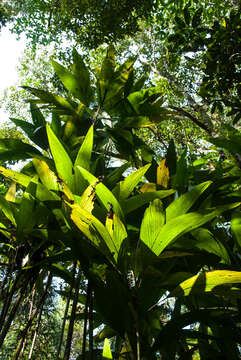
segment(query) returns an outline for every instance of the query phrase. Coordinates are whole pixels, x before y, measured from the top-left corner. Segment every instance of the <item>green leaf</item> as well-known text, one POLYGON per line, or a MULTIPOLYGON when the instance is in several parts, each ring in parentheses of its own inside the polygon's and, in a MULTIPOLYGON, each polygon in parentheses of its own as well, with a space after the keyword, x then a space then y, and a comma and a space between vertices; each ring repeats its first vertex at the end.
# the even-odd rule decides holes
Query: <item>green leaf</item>
POLYGON ((165 248, 179 237, 184 234, 193 230, 201 226, 211 220, 225 211, 239 206, 239 203, 229 205, 221 206, 212 211, 207 211, 193 212, 176 217, 171 220, 166 224, 159 228, 159 232, 153 245, 151 249, 156 255, 160 255, 160 254, 165 248))
POLYGON ((46 141, 47 138, 45 126, 39 126, 37 127, 28 122, 12 118, 11 117, 11 121, 15 123, 15 125, 21 128, 27 135, 29 139, 33 141, 36 145, 40 146, 42 149, 46 149, 48 147, 48 143, 46 141))
POLYGON ((104 103, 108 88, 110 84, 114 77, 115 65, 115 59, 114 48, 111 44, 107 49, 107 53, 105 58, 102 64, 98 81, 99 85, 99 100, 100 104, 103 104, 103 101, 104 103))
POLYGON ((128 197, 145 174, 151 165, 152 164, 148 164, 127 176, 125 179, 118 184, 116 186, 113 190, 113 192, 118 198, 122 200, 127 198, 128 197))
POLYGON ((113 359, 112 356, 111 350, 110 347, 109 341, 106 337, 104 341, 103 354, 102 352, 103 359, 113 359))
POLYGON ((232 213, 231 228, 232 232, 234 235, 236 240, 239 247, 241 247, 241 214, 240 210, 237 210, 232 213))
POLYGON ((119 251, 121 247, 122 242, 127 238, 127 233, 124 225, 120 220, 116 214, 107 215, 106 222, 106 227, 112 239, 115 246, 115 253, 113 254, 116 261, 118 257, 119 251))
POLYGON ((119 203, 116 198, 113 194, 100 180, 90 173, 85 169, 79 166, 77 166, 77 171, 81 172, 80 173, 87 182, 92 185, 96 192, 96 194, 99 200, 108 212, 110 208, 110 206, 113 207, 113 211, 117 214, 120 219, 124 219, 123 212, 119 203))
POLYGON ((109 233, 104 225, 94 216, 81 206, 78 204, 73 204, 67 203, 72 210, 71 214, 71 218, 75 224, 84 235, 104 254, 108 257, 111 257, 111 254, 116 254, 117 250, 109 233))
POLYGON ((18 139, 0 139, 0 160, 23 160, 31 158, 37 155, 41 155, 41 154, 37 149, 30 145, 25 143, 18 139))
POLYGON ((228 253, 226 249, 220 241, 214 237, 212 233, 207 229, 203 228, 202 228, 192 231, 192 234, 196 240, 191 241, 189 240, 182 245, 187 249, 198 248, 196 249, 204 250, 210 253, 212 253, 218 256, 225 261, 226 264, 230 264, 230 259, 228 253))
POLYGON ((196 275, 188 279, 183 282, 176 288, 171 292, 170 297, 175 296, 187 296, 191 294, 202 294, 203 292, 207 292, 214 291, 216 287, 228 284, 241 283, 241 272, 236 271, 220 270, 209 272, 204 272, 198 275, 196 275))
POLYGON ((189 6, 185 6, 184 11, 184 18, 187 25, 191 24, 190 23, 190 18, 191 20, 189 9, 188 10, 189 6))
POLYGON ((35 126, 38 127, 45 126, 46 124, 45 118, 44 117, 39 109, 34 103, 30 103, 30 109, 32 117, 32 120, 35 126))
POLYGON ((4 197, 0 195, 0 208, 6 217, 10 220, 12 224, 16 225, 16 223, 14 215, 14 211, 11 203, 4 198, 4 197))
POLYGON ((145 89, 135 92, 131 93, 127 98, 129 102, 137 114, 141 114, 141 106, 145 103, 149 102, 153 95, 157 96, 161 96, 163 91, 162 87, 160 86, 155 86, 157 87, 153 87, 145 89))
POLYGON ((22 87, 30 92, 41 100, 40 103, 46 104, 55 105, 57 109, 61 109, 64 110, 64 114, 69 114, 76 115, 76 111, 68 101, 62 97, 58 95, 50 93, 50 92, 39 89, 37 89, 27 86, 22 86, 22 87))
POLYGON ((87 133, 83 142, 80 148, 74 164, 75 167, 79 166, 88 170, 90 169, 90 163, 91 155, 93 147, 93 126, 91 126, 87 133))
POLYGON ((82 58, 74 48, 72 54, 73 58, 73 62, 74 62, 71 68, 79 84, 79 88, 80 94, 83 100, 81 100, 84 104, 88 106, 91 100, 92 96, 92 90, 90 84, 90 74, 82 58))
POLYGON ((19 127, 26 133, 28 137, 30 137, 32 136, 34 131, 37 128, 34 125, 26 121, 21 120, 13 118, 10 118, 10 119, 15 125, 19 127))
POLYGON ((47 133, 49 141, 49 145, 51 150, 52 155, 54 159, 56 168, 60 178, 64 180, 70 189, 71 190, 75 189, 74 188, 74 184, 73 165, 71 160, 68 154, 59 140, 52 130, 48 124, 47 127, 47 133))
POLYGON ((48 189, 53 190, 59 190, 59 187, 57 178, 55 174, 51 171, 46 163, 46 162, 43 161, 35 158, 33 161, 32 161, 35 168, 43 185, 45 185, 48 189))
POLYGON ((53 130, 57 137, 61 137, 62 133, 61 119, 60 118, 57 114, 52 113, 52 118, 51 125, 50 125, 52 130, 53 130))
POLYGON ((155 242, 158 235, 160 231, 160 227, 164 225, 165 221, 165 214, 162 203, 159 199, 155 199, 157 200, 152 201, 149 206, 146 210, 142 221, 140 233, 140 237, 143 242, 151 249, 153 248, 155 242))
POLYGON ((53 66, 56 73, 65 87, 74 97, 78 98, 81 102, 85 103, 85 96, 86 94, 82 86, 82 82, 84 82, 84 78, 80 79, 79 79, 67 69, 63 66, 57 62, 53 60, 51 60, 51 62, 53 66))
POLYGON ((14 202, 16 201, 16 182, 12 182, 9 187, 8 190, 5 195, 5 198, 7 201, 14 202))
POLYGON ((125 214, 127 214, 146 204, 155 199, 162 199, 167 197, 175 193, 175 190, 171 189, 169 190, 164 190, 149 192, 144 193, 144 194, 133 196, 128 199, 123 201, 122 204, 125 214))
POLYGON ((9 169, 3 168, 5 167, 0 166, 0 174, 9 179, 25 187, 29 186, 28 185, 31 181, 32 180, 31 177, 28 176, 18 172, 9 169))
POLYGON ((212 183, 211 181, 207 181, 198 185, 188 192, 182 195, 174 201, 167 207, 166 212, 166 220, 167 222, 178 216, 185 214, 191 208, 201 195, 212 183))
POLYGON ((128 162, 127 162, 122 165, 114 170, 109 174, 105 177, 104 182, 109 188, 112 188, 120 179, 122 175, 125 171, 126 170, 130 167, 130 163, 128 162))
POLYGON ((220 137, 216 138, 209 138, 208 140, 212 143, 218 147, 224 148, 225 149, 232 153, 234 153, 235 152, 240 154, 241 152, 241 146, 240 142, 241 136, 239 138, 235 137, 234 137, 230 139, 220 137))
POLYGON ((75 175, 75 190, 77 194, 81 194, 83 191, 86 184, 81 174, 77 169, 77 166, 80 166, 88 170, 90 169, 91 157, 92 150, 93 148, 93 139, 94 135, 93 134, 93 126, 91 126, 86 135, 77 155, 74 165, 75 175))

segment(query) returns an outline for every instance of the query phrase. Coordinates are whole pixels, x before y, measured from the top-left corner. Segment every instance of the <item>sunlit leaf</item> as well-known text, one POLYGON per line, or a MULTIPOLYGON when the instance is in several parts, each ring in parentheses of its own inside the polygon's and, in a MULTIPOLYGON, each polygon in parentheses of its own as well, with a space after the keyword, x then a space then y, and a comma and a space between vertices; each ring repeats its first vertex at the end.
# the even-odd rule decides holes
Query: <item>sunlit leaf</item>
POLYGON ((170 179, 169 170, 167 166, 166 165, 166 159, 163 159, 160 163, 157 169, 157 184, 164 188, 166 188, 168 187, 169 179, 170 179))
POLYGON ((212 183, 211 181, 207 181, 196 186, 192 189, 179 197, 168 206, 166 210, 166 220, 167 222, 176 217, 186 213, 194 204, 197 200, 203 193, 212 183))
POLYGON ((113 194, 101 181, 102 180, 97 178, 85 169, 81 167, 77 166, 77 171, 80 171, 81 174, 86 181, 94 185, 92 185, 96 192, 96 194, 99 200, 103 205, 108 213, 110 207, 113 207, 113 211, 118 215, 120 219, 123 219, 123 212, 119 203, 116 198, 113 194))
POLYGON ((129 175, 122 181, 113 189, 113 193, 118 197, 116 198, 125 199, 131 194, 131 193, 136 186, 140 181, 147 171, 151 165, 152 164, 148 164, 146 165, 134 172, 129 175))
POLYGON ((241 247, 241 214, 240 210, 237 210, 232 213, 231 228, 234 235, 239 246, 241 247))
POLYGON ((181 283, 178 287, 173 290, 169 296, 187 296, 191 294, 200 294, 204 292, 209 292, 215 290, 216 287, 227 284, 241 283, 241 272, 236 271, 222 270, 217 270, 210 272, 204 272, 198 275, 196 275, 188 279, 181 283))
POLYGON ((73 165, 71 160, 63 145, 62 145, 60 141, 57 137, 52 130, 48 124, 47 126, 47 131, 51 152, 54 159, 56 168, 59 176, 63 179, 70 188, 71 190, 75 187, 74 186, 73 165))
POLYGON ((165 221, 165 211, 164 211, 162 202, 158 199, 156 199, 151 202, 149 206, 146 210, 142 221, 140 235, 141 240, 150 248, 152 249, 160 230, 160 226, 161 227, 164 225, 165 221))

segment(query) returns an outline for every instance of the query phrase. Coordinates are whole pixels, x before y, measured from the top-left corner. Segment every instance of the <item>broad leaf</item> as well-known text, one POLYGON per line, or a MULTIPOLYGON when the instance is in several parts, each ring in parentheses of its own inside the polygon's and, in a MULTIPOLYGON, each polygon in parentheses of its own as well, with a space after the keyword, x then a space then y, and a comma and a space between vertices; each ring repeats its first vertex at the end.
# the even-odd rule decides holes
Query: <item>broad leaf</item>
POLYGON ((75 167, 79 166, 84 168, 87 170, 91 169, 90 168, 90 163, 91 155, 93 147, 93 126, 91 126, 85 137, 85 138, 80 148, 75 161, 74 165, 75 167))
POLYGON ((55 174, 50 169, 46 163, 45 161, 39 160, 35 158, 33 161, 32 161, 35 168, 43 185, 45 185, 48 189, 53 190, 59 190, 59 187, 57 178, 55 174))
POLYGON ((11 203, 4 198, 4 197, 0 195, 0 208, 6 217, 10 220, 12 224, 16 225, 16 223, 14 215, 14 211, 11 203))
MULTIPOLYGON (((50 92, 38 89, 33 88, 28 86, 23 86, 21 87, 27 90, 40 99, 40 103, 44 104, 55 105, 57 109, 63 110, 63 114, 69 114, 76 115, 76 112, 72 105, 67 100, 60 96, 55 94, 50 93, 50 92)), ((30 102, 33 103, 33 101, 30 102)))
POLYGON ((159 227, 160 230, 156 239, 152 246, 152 251, 158 256, 165 248, 179 237, 184 234, 197 228, 208 222, 225 211, 239 206, 239 202, 234 204, 228 205, 218 207, 214 210, 207 211, 193 212, 176 217, 161 227, 159 227))
POLYGON ((63 146, 57 137, 49 126, 48 124, 47 127, 47 131, 51 152, 54 159, 56 168, 59 175, 61 179, 63 179, 70 188, 72 190, 74 189, 74 185, 73 166, 72 162, 68 154, 63 146))
POLYGON ((105 255, 110 258, 111 254, 115 254, 117 250, 109 233, 103 224, 95 217, 90 213, 84 209, 78 204, 74 204, 66 203, 71 207, 72 211, 71 214, 71 218, 75 224, 84 235, 105 255))
POLYGON ((103 355, 103 360, 108 359, 113 359, 110 347, 109 340, 106 338, 105 337, 103 350, 102 357, 103 355))
POLYGON ((204 250, 210 253, 212 253, 218 256, 226 262, 224 263, 230 264, 230 259, 228 253, 226 249, 220 241, 214 237, 212 233, 207 229, 203 228, 193 230, 192 234, 196 240, 192 241, 191 243, 189 239, 189 241, 183 246, 187 249, 194 247, 192 248, 197 248, 201 250, 204 250))
POLYGON ((231 228, 232 231, 238 244, 240 248, 241 246, 241 214, 240 210, 237 210, 232 213, 231 228))
POLYGON ((163 188, 168 188, 168 185, 170 177, 169 170, 167 166, 166 165, 166 159, 163 159, 160 163, 157 169, 157 184, 159 185, 163 188))
POLYGON ((7 178, 8 179, 13 181, 25 187, 27 187, 30 182, 32 181, 31 177, 30 177, 19 172, 14 171, 9 169, 3 168, 5 167, 0 166, 0 174, 7 178))
POLYGON ((146 204, 155 199, 162 199, 167 197, 175 193, 175 190, 171 189, 169 190, 162 190, 158 191, 146 192, 140 195, 133 196, 128 199, 127 199, 122 202, 122 206, 124 210, 125 214, 127 214, 146 204))
POLYGON ((85 103, 85 95, 83 87, 81 83, 82 82, 84 82, 84 79, 78 79, 73 73, 57 62, 53 60, 51 60, 51 62, 53 66, 56 73, 65 87, 73 96, 77 98, 83 103, 85 103))
POLYGON ((111 206, 112 208, 113 206, 113 211, 118 215, 120 219, 123 219, 123 212, 120 205, 113 194, 101 181, 102 180, 95 177, 95 176, 90 173, 85 169, 81 167, 77 166, 77 171, 80 171, 80 173, 83 177, 85 180, 89 182, 89 184, 92 184, 94 190, 95 188, 96 194, 99 200, 103 205, 108 212, 111 206))
POLYGON ((46 122, 44 117, 39 109, 35 104, 31 103, 30 104, 30 109, 32 117, 32 120, 35 126, 36 127, 46 126, 46 122))
POLYGON ((23 160, 31 158, 37 155, 41 155, 41 154, 37 149, 30 145, 25 143, 18 139, 0 139, 0 160, 9 160, 7 161, 14 160, 23 160))
POLYGON ((165 221, 165 211, 164 211, 162 202, 158 199, 152 201, 148 208, 146 209, 143 220, 142 221, 140 235, 141 240, 150 248, 152 249, 156 240, 157 237, 160 231, 160 227, 164 225, 165 221))
POLYGON ((216 287, 228 284, 241 283, 241 272, 236 271, 220 270, 209 272, 204 272, 198 275, 196 275, 188 279, 181 283, 178 287, 173 290, 169 296, 187 296, 191 294, 202 294, 203 292, 207 292, 214 291, 216 287))
POLYGON ((128 197, 145 174, 151 165, 152 164, 148 164, 127 176, 125 179, 118 184, 116 186, 113 190, 113 192, 117 197, 118 198, 122 200, 127 198, 128 197))
POLYGON ((176 217, 185 214, 190 209, 205 190, 210 186, 212 182, 211 181, 207 181, 198 185, 188 192, 182 195, 174 201, 167 207, 166 212, 166 220, 167 222, 176 217))
POLYGON ((92 90, 90 84, 90 74, 82 58, 74 48, 72 53, 73 57, 73 62, 74 62, 71 68, 75 76, 75 77, 79 83, 79 88, 80 94, 83 100, 81 100, 84 104, 88 106, 91 100, 92 94, 92 90))
POLYGON ((116 214, 115 213, 113 214, 108 214, 106 220, 106 227, 112 239, 115 246, 115 252, 113 255, 116 261, 117 261, 119 251, 122 243, 127 237, 127 233, 124 225, 120 220, 116 214))

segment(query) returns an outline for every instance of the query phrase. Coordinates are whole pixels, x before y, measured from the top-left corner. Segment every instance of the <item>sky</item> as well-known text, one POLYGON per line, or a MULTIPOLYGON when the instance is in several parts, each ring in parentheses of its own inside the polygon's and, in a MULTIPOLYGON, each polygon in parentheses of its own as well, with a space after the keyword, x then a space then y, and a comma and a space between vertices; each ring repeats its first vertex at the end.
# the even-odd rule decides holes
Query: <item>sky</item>
MULTIPOLYGON (((26 41, 23 36, 19 41, 15 35, 10 33, 7 27, 3 27, 0 32, 0 47, 1 51, 0 62, 0 97, 2 97, 3 90, 6 88, 17 84, 17 69, 18 61, 22 54, 26 45, 26 41)), ((8 120, 8 114, 6 113, 0 108, 0 126, 6 121, 8 120)))

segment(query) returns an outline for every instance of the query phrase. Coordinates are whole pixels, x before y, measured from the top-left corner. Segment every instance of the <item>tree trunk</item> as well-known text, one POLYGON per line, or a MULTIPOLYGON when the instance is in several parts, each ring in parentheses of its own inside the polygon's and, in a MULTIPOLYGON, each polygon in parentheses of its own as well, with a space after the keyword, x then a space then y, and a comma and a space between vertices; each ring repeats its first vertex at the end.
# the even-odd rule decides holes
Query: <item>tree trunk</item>
MULTIPOLYGON (((5 301, 1 312, 0 319, 0 331, 2 331, 4 325, 4 321, 8 312, 9 308, 10 308, 12 299, 19 279, 21 275, 21 271, 16 274, 16 277, 13 284, 8 296, 7 297, 5 301)), ((11 284, 10 282, 8 290, 10 289, 11 284)))
MULTIPOLYGON (((30 303, 28 318, 28 322, 31 319, 33 311, 34 299, 35 292, 35 288, 33 287, 31 294, 31 298, 29 303, 30 303)), ((19 359, 21 359, 23 354, 27 339, 27 338, 26 336, 22 345, 22 348, 19 355, 19 359)))
POLYGON ((66 305, 65 310, 62 326, 60 338, 59 344, 57 352, 57 353, 58 358, 61 354, 61 350, 63 341, 64 332, 66 323, 66 321, 68 314, 70 302, 73 290, 75 276, 76 268, 76 261, 73 266, 72 274, 73 274, 72 282, 70 287, 69 294, 66 305))
POLYGON ((86 360, 86 350, 87 330, 87 326, 89 310, 91 290, 89 280, 88 283, 86 298, 86 301, 84 313, 84 324, 83 335, 82 352, 82 360, 86 360))
POLYGON ((40 310, 38 319, 37 328, 35 329, 33 338, 30 351, 28 356, 28 360, 31 360, 32 356, 35 343, 38 332, 40 326, 41 320, 43 310, 43 306, 44 304, 43 302, 40 310))
POLYGON ((63 360, 69 360, 71 348, 72 339, 74 327, 75 317, 78 300, 79 290, 80 286, 80 282, 82 274, 80 268, 78 274, 77 279, 77 283, 75 291, 75 296, 73 302, 70 320, 68 329, 68 333, 66 343, 65 351, 64 355, 63 360))
POLYGON ((52 279, 52 275, 50 274, 49 273, 44 293, 41 298, 31 317, 28 321, 22 333, 22 337, 16 350, 13 360, 15 360, 19 359, 19 356, 22 350, 23 345, 29 329, 30 328, 35 317, 39 312, 43 303, 44 303, 46 297, 48 293, 48 290, 51 284, 52 279))
POLYGON ((4 327, 2 330, 0 337, 0 348, 1 348, 9 329, 17 311, 20 304, 22 300, 24 294, 26 290, 26 286, 23 286, 21 289, 19 294, 10 312, 4 327))

